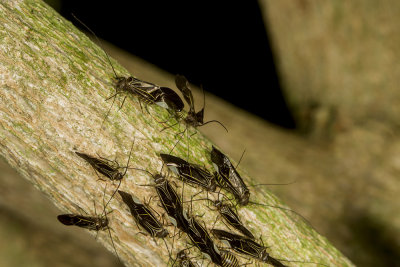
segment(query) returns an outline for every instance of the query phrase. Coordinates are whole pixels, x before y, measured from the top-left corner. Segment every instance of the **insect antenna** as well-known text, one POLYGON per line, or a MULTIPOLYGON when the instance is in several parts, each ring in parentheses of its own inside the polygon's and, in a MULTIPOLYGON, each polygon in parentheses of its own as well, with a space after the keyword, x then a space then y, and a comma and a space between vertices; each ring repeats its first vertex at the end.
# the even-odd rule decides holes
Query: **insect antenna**
POLYGON ((240 164, 243 157, 246 151, 246 149, 244 149, 238 162, 235 168, 236 170, 238 168, 239 164, 240 164))
POLYGON ((185 128, 183 132, 178 133, 179 137, 180 136, 178 140, 174 145, 172 149, 170 150, 168 154, 171 154, 175 148, 182 139, 184 135, 184 134, 187 129, 185 128))
POLYGON ((310 222, 304 216, 297 212, 291 209, 283 207, 271 205, 258 203, 251 201, 249 201, 249 204, 257 205, 262 206, 268 207, 275 208, 282 210, 291 212, 302 218, 307 224, 313 228, 314 228, 310 222))
POLYGON ((228 130, 222 123, 217 120, 210 120, 212 121, 208 121, 202 124, 201 126, 203 126, 209 123, 214 122, 218 123, 220 125, 224 128, 227 133, 228 131, 228 130))
MULTIPOLYGON (((74 18, 77 21, 87 30, 94 36, 98 44, 102 50, 103 50, 110 65, 114 74, 114 79, 118 80, 119 76, 117 74, 114 67, 108 54, 104 48, 101 41, 100 40, 94 32, 84 23, 80 20, 72 13, 71 14, 74 18)), ((101 128, 102 127, 112 108, 115 101, 116 97, 119 93, 118 90, 116 93, 106 99, 106 101, 107 101, 112 98, 114 98, 112 104, 107 112, 107 113, 101 124, 101 128)), ((121 109, 124 102, 126 97, 125 97, 121 106, 121 109)))
MULTIPOLYGON (((172 255, 169 249, 166 240, 165 242, 165 238, 162 238, 166 247, 166 248, 168 252, 169 258, 167 263, 167 267, 168 266, 170 259, 171 261, 172 255)), ((172 251, 172 248, 171 249, 172 251)))
MULTIPOLYGON (((107 224, 107 228, 109 236, 111 240, 112 245, 119 262, 123 265, 123 264, 118 254, 111 234, 111 229, 107 224)), ((107 216, 108 214, 112 212, 111 210, 109 213, 106 213, 106 206, 104 202, 104 198, 107 185, 106 183, 103 197, 103 203, 104 207, 102 215, 104 213, 104 217, 107 219, 108 223, 109 223, 107 216)), ((111 199, 110 197, 110 200, 106 203, 108 204, 111 199)), ((103 217, 103 216, 99 216, 100 218, 103 217)), ((96 236, 97 238, 97 233, 96 236)))
POLYGON ((257 184, 246 186, 249 187, 263 186, 265 185, 270 186, 285 185, 289 185, 294 184, 298 181, 292 181, 294 182, 284 183, 273 183, 257 184))
POLYGON ((160 130, 160 132, 164 132, 163 131, 168 129, 174 127, 174 126, 179 124, 179 121, 171 125, 169 125, 160 130))
POLYGON ((117 93, 115 94, 109 98, 107 99, 106 100, 106 101, 111 98, 113 97, 114 98, 112 104, 108 110, 105 117, 104 118, 101 124, 101 128, 103 126, 105 121, 106 121, 107 118, 110 113, 114 103, 115 102, 117 93))
POLYGON ((110 227, 107 228, 109 235, 109 236, 111 240, 112 245, 117 257, 119 262, 123 265, 124 265, 121 260, 117 252, 113 239, 111 233, 110 227))
POLYGON ((272 264, 274 266, 284 266, 280 261, 288 262, 301 263, 305 263, 314 264, 318 265, 325 266, 329 267, 329 265, 323 263, 313 262, 303 261, 295 260, 291 260, 276 258, 274 258, 270 256, 268 258, 268 262, 266 263, 272 264))
MULTIPOLYGON (((270 186, 281 185, 288 185, 296 183, 298 181, 292 181, 294 182, 284 183, 265 183, 250 185, 251 186, 247 185, 247 187, 265 186, 264 185, 270 186)), ((239 160, 235 168, 236 169, 237 169, 243 158, 246 151, 246 149, 243 150, 245 151, 243 151, 239 160)))
MULTIPOLYGON (((213 120, 209 121, 202 123, 201 127, 202 126, 203 126, 209 123, 214 122, 218 123, 219 124, 224 128, 227 133, 228 131, 228 130, 222 123, 217 120, 213 120)), ((201 86, 201 87, 203 94, 203 110, 204 112, 206 102, 205 99, 205 92, 203 88, 203 86, 201 86)))
MULTIPOLYGON (((105 217, 109 223, 107 216, 107 215, 111 213, 113 211, 108 212, 108 213, 106 212, 105 195, 106 190, 107 186, 107 184, 106 183, 103 195, 103 200, 102 198, 104 208, 102 214, 98 217, 100 218, 105 217)), ((107 224, 107 228, 110 239, 114 250, 119 262, 123 265, 123 264, 118 254, 111 234, 111 229, 107 224)), ((95 204, 94 202, 95 213, 96 215, 96 211, 95 204)), ((97 238, 98 231, 97 230, 96 237, 97 238)), ((106 203, 108 204, 111 199, 106 203)))
MULTIPOLYGON (((121 168, 125 168, 125 170, 123 174, 120 176, 123 177, 126 175, 128 169, 130 169, 129 166, 129 164, 133 148, 135 141, 135 137, 134 139, 131 146, 130 152, 128 158, 127 165, 125 167, 121 167, 121 168)), ((123 178, 119 179, 119 181, 118 185, 116 189, 113 193, 108 201, 105 206, 104 209, 104 211, 106 207, 112 199, 118 190, 121 184, 122 180, 122 179, 123 178)))
MULTIPOLYGON (((132 169, 140 171, 145 172, 149 175, 154 179, 155 179, 155 176, 157 175, 155 175, 149 171, 144 169, 132 167, 133 168, 129 168, 132 169)), ((159 172, 157 173, 161 174, 163 168, 165 163, 163 162, 162 166, 161 167, 159 172)))
POLYGON ((107 59, 110 64, 116 79, 118 77, 110 59, 108 54, 103 47, 101 42, 95 33, 84 23, 80 20, 72 13, 71 14, 74 18, 76 20, 90 32, 96 39, 99 44, 99 45, 104 52, 105 52, 107 59))

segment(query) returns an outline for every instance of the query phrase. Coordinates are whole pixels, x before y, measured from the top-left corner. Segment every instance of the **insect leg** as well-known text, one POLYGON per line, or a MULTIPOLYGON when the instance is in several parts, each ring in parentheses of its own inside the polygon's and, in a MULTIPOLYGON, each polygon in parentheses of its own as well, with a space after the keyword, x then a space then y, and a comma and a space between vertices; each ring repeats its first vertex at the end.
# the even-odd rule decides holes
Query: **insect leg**
POLYGON ((191 161, 189 159, 189 146, 190 146, 188 134, 188 130, 186 127, 186 131, 187 145, 187 161, 191 161))
POLYGON ((211 229, 214 229, 216 223, 221 216, 222 215, 218 214, 213 225, 211 229))
POLYGON ((119 262, 123 265, 123 263, 122 263, 120 258, 117 252, 113 239, 111 233, 110 229, 108 226, 108 231, 110 239, 111 239, 112 245, 113 247, 119 262))
POLYGON ((168 267, 169 262, 172 257, 171 253, 165 240, 165 238, 162 238, 166 247, 169 257, 167 264, 168 267))
POLYGON ((165 130, 173 127, 178 124, 179 124, 178 120, 177 122, 171 125, 164 127, 160 132, 164 131, 165 130))
POLYGON ((138 99, 139 101, 139 103, 142 114, 143 112, 142 103, 140 102, 142 102, 140 98, 138 99))
POLYGON ((96 218, 97 216, 96 207, 95 202, 93 199, 94 210, 96 218))
MULTIPOLYGON (((193 198, 198 195, 202 193, 203 191, 204 193, 204 189, 200 189, 202 190, 198 192, 193 195, 192 198, 193 198)), ((207 198, 208 196, 208 191, 206 191, 207 193, 207 198)))
POLYGON ((86 214, 88 215, 88 214, 85 210, 80 207, 81 206, 76 205, 78 208, 86 214))
POLYGON ((122 109, 122 108, 127 97, 127 95, 125 95, 125 96, 120 107, 119 106, 119 110, 122 109))
MULTIPOLYGON (((155 196, 150 196, 147 203, 144 204, 146 204, 146 208, 147 207, 157 214, 160 218, 161 216, 157 211, 153 209, 150 205, 151 199, 155 196)), ((144 201, 145 203, 145 200, 144 201)))
MULTIPOLYGON (((117 93, 112 96, 113 97, 114 97, 112 104, 108 110, 105 117, 104 118, 101 124, 101 128, 103 126, 105 121, 108 116, 115 101, 117 93)), ((105 100, 111 99, 109 98, 105 100)))
POLYGON ((178 144, 183 137, 184 135, 185 130, 186 132, 186 128, 183 132, 177 133, 181 136, 180 137, 176 143, 175 143, 173 147, 168 154, 171 154, 172 152, 178 144))
POLYGON ((122 180, 119 180, 119 181, 118 185, 116 189, 113 193, 108 201, 105 205, 104 208, 104 212, 107 205, 108 205, 118 190, 121 184, 122 180))

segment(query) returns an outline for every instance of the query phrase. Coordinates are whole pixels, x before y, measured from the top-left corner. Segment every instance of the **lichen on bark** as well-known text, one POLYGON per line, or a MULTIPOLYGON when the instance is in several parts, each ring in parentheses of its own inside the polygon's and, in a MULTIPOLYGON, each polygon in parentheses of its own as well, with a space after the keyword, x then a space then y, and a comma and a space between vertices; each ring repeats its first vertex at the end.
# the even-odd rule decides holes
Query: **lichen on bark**
MULTIPOLYGON (((114 92, 112 84, 113 73, 103 51, 70 23, 41 1, 29 0, 8 2, 2 0, 0 9, 0 152, 10 165, 42 192, 63 212, 82 213, 81 209, 93 215, 93 201, 96 202, 97 211, 101 210, 105 183, 99 182, 93 170, 75 154, 76 150, 117 160, 121 165, 125 164, 133 139, 135 143, 130 165, 156 173, 162 165, 157 153, 168 153, 175 144, 179 125, 163 132, 162 127, 154 118, 165 119, 169 114, 159 107, 150 107, 150 114, 141 110, 138 100, 128 97, 122 109, 113 108, 103 127, 101 125, 110 103, 103 101, 114 92)), ((308 225, 299 219, 293 220, 294 215, 277 209, 252 205, 238 210, 244 222, 256 235, 262 235, 273 256, 282 259, 317 262, 338 266, 351 266, 350 262, 308 225)), ((108 208, 114 211, 109 216, 113 237, 119 257, 128 266, 160 266, 168 262, 168 253, 161 241, 156 242, 151 238, 139 234, 133 219, 119 197, 114 198, 108 208)), ((178 156, 185 157, 190 146, 190 160, 210 168, 209 155, 211 144, 200 132, 181 142, 173 152, 178 156)), ((143 200, 155 195, 154 188, 138 186, 151 183, 151 179, 146 174, 129 170, 120 187, 143 200)), ((259 188, 252 188, 252 201, 274 205, 284 206, 275 196, 259 188)), ((194 209, 209 228, 214 222, 216 215, 198 202, 194 209)), ((183 237, 174 242, 173 255, 189 241, 183 237)), ((107 234, 99 234, 99 241, 112 251, 111 243, 107 234)), ((114 61, 114 67, 119 75, 131 75, 114 61)), ((198 190, 186 186, 185 199, 198 190)), ((111 197, 113 187, 109 185, 104 199, 111 197)), ((161 212, 154 200, 150 206, 161 212)), ((251 183, 251 179, 245 175, 246 182, 251 183)), ((173 233, 173 227, 167 226, 168 230, 173 233)))

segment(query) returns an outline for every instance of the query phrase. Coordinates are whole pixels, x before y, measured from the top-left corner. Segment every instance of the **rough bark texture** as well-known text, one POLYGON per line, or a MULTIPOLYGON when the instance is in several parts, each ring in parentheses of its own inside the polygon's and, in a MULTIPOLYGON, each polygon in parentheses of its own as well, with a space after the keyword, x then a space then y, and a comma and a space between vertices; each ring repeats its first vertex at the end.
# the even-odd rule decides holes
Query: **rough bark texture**
MULTIPOLYGON (((162 119, 169 115, 160 108, 149 108, 152 116, 140 110, 139 101, 129 97, 119 112, 115 106, 102 129, 100 126, 110 104, 104 101, 114 90, 110 82, 113 74, 103 51, 67 21, 42 2, 32 0, 28 1, 0 2, 0 152, 7 162, 44 194, 63 212, 81 213, 80 208, 91 214, 95 213, 92 201, 96 201, 97 211, 101 212, 104 184, 98 181, 91 167, 74 154, 76 150, 117 160, 121 165, 125 164, 132 141, 136 139, 131 161, 133 166, 146 169, 151 172, 157 172, 161 165, 157 153, 169 151, 176 142, 175 135, 179 127, 161 133, 162 126, 151 116, 162 119)), ((269 246, 271 255, 281 259, 318 262, 333 266, 351 266, 352 264, 324 238, 299 219, 293 220, 294 215, 278 209, 249 206, 239 210, 244 223, 257 235, 262 235, 265 244, 269 246)), ((161 239, 156 244, 151 237, 141 235, 127 209, 117 196, 108 207, 114 211, 109 216, 113 237, 119 256, 127 266, 163 266, 168 260, 168 254, 161 239)), ((190 159, 211 169, 208 152, 212 145, 205 137, 199 133, 182 143, 173 151, 177 155, 185 158, 187 145, 190 145, 190 159)), ((138 172, 129 171, 120 188, 132 193, 142 200, 155 195, 154 188, 137 186, 150 183, 152 178, 138 172)), ((251 200, 272 205, 283 205, 273 194, 258 188, 252 188, 251 200)), ((195 214, 205 214, 202 218, 210 228, 216 215, 199 203, 195 203, 195 214)), ((110 239, 106 233, 99 233, 98 240, 112 251, 110 239)), ((184 237, 174 243, 174 254, 189 241, 184 237)), ((120 76, 130 74, 115 62, 114 66, 120 76)), ((186 200, 197 190, 185 186, 186 200)), ((248 184, 254 183, 247 175, 243 175, 248 184)), ((109 198, 112 192, 109 185, 105 197, 109 198)), ((150 205, 161 213, 154 200, 150 205)), ((287 265, 302 265, 296 262, 287 265)), ((147 79, 152 83, 158 80, 147 79)), ((172 234, 173 228, 167 227, 172 234)))
POLYGON ((398 47, 400 40, 399 23, 400 1, 375 1, 259 0, 273 45, 274 54, 287 98, 304 136, 308 138, 308 148, 303 153, 303 166, 298 176, 306 178, 314 189, 300 190, 301 195, 292 188, 287 188, 284 199, 289 203, 302 203, 300 210, 310 218, 314 225, 359 266, 398 266, 400 251, 400 186, 399 182, 400 158, 399 124, 400 92, 398 85, 400 53, 398 47))

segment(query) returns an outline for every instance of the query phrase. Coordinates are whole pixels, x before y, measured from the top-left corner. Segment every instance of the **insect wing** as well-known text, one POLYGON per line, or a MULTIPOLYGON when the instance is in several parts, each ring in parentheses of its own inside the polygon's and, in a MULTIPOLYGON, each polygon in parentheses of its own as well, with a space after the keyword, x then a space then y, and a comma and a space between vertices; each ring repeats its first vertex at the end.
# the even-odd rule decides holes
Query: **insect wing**
POLYGON ((245 254, 254 258, 261 259, 261 257, 265 251, 265 248, 254 241, 248 238, 222 230, 218 229, 213 229, 212 232, 218 239, 228 242, 231 248, 237 252, 240 253, 245 254))
POLYGON ((166 154, 159 154, 164 162, 169 168, 173 172, 179 177, 182 181, 194 184, 199 185, 205 188, 210 191, 215 191, 215 187, 214 176, 206 170, 201 168, 201 167, 194 164, 189 163, 186 161, 180 158, 166 154))
POLYGON ((99 159, 88 155, 84 153, 76 152, 75 153, 89 163, 95 170, 96 171, 102 174, 111 180, 114 180, 116 176, 117 178, 118 172, 118 167, 112 166, 105 160, 99 159))
POLYGON ((211 159, 220 176, 217 180, 220 184, 220 185, 228 190, 239 200, 242 205, 246 205, 248 203, 250 194, 248 189, 241 177, 238 173, 235 168, 230 161, 229 158, 213 146, 211 153, 211 159))
MULTIPOLYGON (((212 182, 214 177, 207 171, 200 169, 200 168, 193 165, 182 165, 177 168, 179 173, 179 176, 183 181, 199 185, 207 189, 209 189, 211 185, 212 187, 212 182)), ((215 185, 214 187, 212 191, 216 190, 215 189, 215 185)))
POLYGON ((162 238, 167 236, 168 232, 164 229, 162 225, 155 217, 148 208, 144 206, 143 210, 141 210, 141 214, 139 218, 139 223, 150 235, 154 237, 158 237, 162 238))
POLYGON ((151 92, 151 91, 156 89, 159 88, 158 86, 152 83, 146 82, 136 78, 132 77, 131 78, 129 81, 129 85, 133 88, 138 89, 144 91, 151 92))
POLYGON ((182 209, 182 203, 179 196, 166 179, 163 183, 157 185, 156 188, 158 194, 160 198, 165 210, 169 213, 168 211, 168 207, 170 207, 175 210, 178 209, 182 209))
POLYGON ((238 192, 239 192, 241 201, 243 205, 246 205, 248 203, 249 195, 249 190, 245 184, 243 180, 236 170, 234 166, 232 165, 230 161, 229 162, 229 179, 238 192))
POLYGON ((166 179, 164 182, 156 186, 156 190, 159 197, 162 205, 164 209, 167 213, 170 219, 175 226, 179 229, 186 231, 187 227, 187 224, 183 218, 183 207, 180 198, 176 192, 168 182, 166 179))
POLYGON ((154 84, 147 82, 143 81, 133 77, 129 77, 126 83, 125 90, 126 91, 136 96, 145 102, 152 104, 154 103, 156 98, 158 94, 161 94, 160 87, 154 84))
POLYGON ((189 164, 188 162, 178 157, 177 157, 167 154, 160 153, 160 156, 164 163, 168 165, 175 166, 181 165, 184 164, 189 164))
POLYGON ((176 75, 175 80, 176 86, 182 93, 186 102, 189 104, 190 109, 189 113, 192 112, 194 112, 194 102, 192 93, 189 87, 188 86, 189 84, 186 78, 182 75, 176 75))
POLYGON ((231 182, 229 179, 229 176, 225 174, 227 172, 223 171, 224 167, 220 168, 219 167, 219 172, 215 174, 216 179, 220 187, 221 187, 227 190, 233 194, 236 199, 240 199, 241 196, 239 191, 237 189, 231 182))
POLYGON ((260 259, 261 256, 265 250, 265 247, 262 246, 250 239, 241 237, 243 238, 239 238, 235 239, 231 242, 230 243, 233 249, 238 252, 244 254, 248 255, 255 258, 260 259))
POLYGON ((217 264, 222 266, 222 257, 217 247, 215 246, 206 229, 204 229, 194 218, 190 218, 192 219, 189 219, 189 226, 188 231, 187 233, 194 244, 201 252, 206 254, 210 257, 213 262, 217 264))
POLYGON ((129 194, 125 192, 118 190, 118 192, 121 196, 124 202, 129 208, 133 217, 134 217, 138 224, 142 226, 151 236, 156 237, 164 237, 169 234, 163 227, 162 225, 152 213, 149 209, 136 198, 135 199, 129 194))
POLYGON ((176 92, 169 88, 165 87, 160 87, 159 93, 156 97, 155 102, 158 105, 170 110, 172 110, 176 112, 180 112, 184 109, 184 104, 182 100, 176 92))
POLYGON ((222 217, 231 225, 246 236, 247 237, 251 239, 254 239, 254 237, 252 233, 243 225, 238 216, 233 210, 232 208, 227 205, 223 205, 221 209, 219 211, 222 217))

